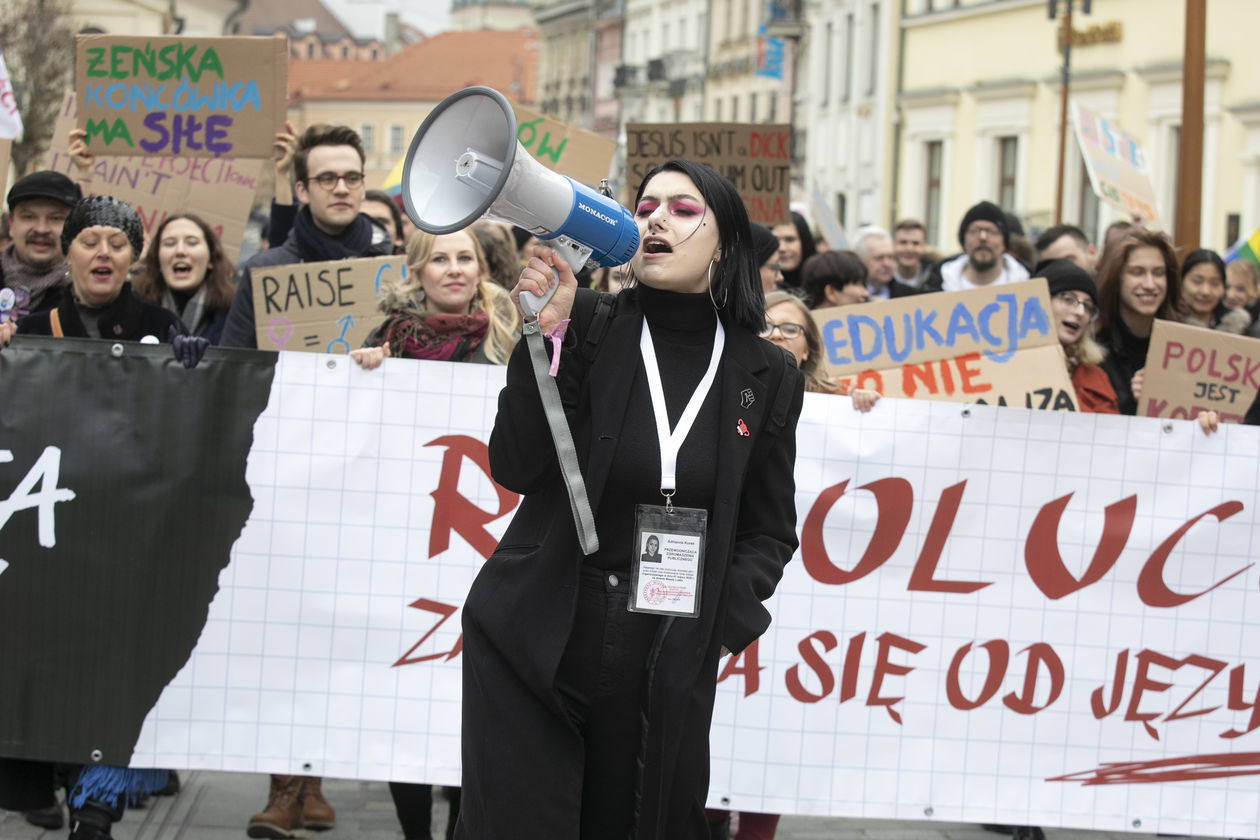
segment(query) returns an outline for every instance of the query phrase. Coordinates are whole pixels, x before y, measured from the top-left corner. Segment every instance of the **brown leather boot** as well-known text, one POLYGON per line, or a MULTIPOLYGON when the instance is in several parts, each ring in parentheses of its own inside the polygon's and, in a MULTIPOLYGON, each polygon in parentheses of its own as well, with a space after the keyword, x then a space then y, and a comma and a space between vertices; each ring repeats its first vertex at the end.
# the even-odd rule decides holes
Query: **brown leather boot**
POLYGON ((300 776, 272 775, 270 779, 270 788, 268 801, 264 810, 250 818, 247 828, 247 835, 252 838, 293 838, 296 831, 303 828, 303 789, 305 778, 300 776))
POLYGON ((322 794, 322 779, 318 777, 305 777, 304 800, 302 815, 302 820, 306 828, 316 831, 322 831, 334 828, 336 816, 333 808, 322 794))

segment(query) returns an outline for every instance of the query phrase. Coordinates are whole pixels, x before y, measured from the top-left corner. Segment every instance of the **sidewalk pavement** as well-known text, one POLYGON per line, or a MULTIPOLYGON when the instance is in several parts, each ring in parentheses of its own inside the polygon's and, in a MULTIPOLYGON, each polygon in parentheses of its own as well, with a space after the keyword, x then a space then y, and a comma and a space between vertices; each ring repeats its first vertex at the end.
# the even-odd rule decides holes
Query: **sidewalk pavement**
MULTIPOLYGON (((129 810, 122 821, 114 826, 113 835, 118 840, 244 840, 247 820, 264 806, 269 783, 266 775, 200 771, 180 771, 183 789, 174 797, 151 798, 146 809, 129 810)), ((776 834, 777 840, 999 840, 1003 836, 986 832, 977 826, 939 822, 797 817, 784 817, 776 834)), ((337 828, 324 833, 309 832, 306 836, 326 840, 402 840, 388 787, 382 782, 324 779, 324 794, 337 810, 337 828)), ((0 840, 65 840, 69 830, 49 831, 27 824, 20 814, 0 811, 0 840)), ((1051 829, 1045 832, 1050 840, 1138 840, 1154 835, 1051 829)), ((447 807, 441 797, 435 797, 433 838, 443 838, 447 807)))

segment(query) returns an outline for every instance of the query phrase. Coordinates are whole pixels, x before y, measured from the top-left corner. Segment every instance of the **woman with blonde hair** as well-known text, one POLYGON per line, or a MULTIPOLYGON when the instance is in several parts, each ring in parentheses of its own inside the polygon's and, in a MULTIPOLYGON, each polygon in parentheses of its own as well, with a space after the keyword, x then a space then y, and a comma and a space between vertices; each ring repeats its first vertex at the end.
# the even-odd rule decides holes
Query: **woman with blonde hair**
POLYGON ((407 241, 407 276, 381 283, 380 308, 388 314, 383 324, 371 333, 362 349, 350 353, 364 368, 373 369, 386 357, 473 362, 505 365, 520 335, 521 319, 507 291, 491 280, 483 252, 476 238, 467 230, 438 235, 418 231, 407 241))
POLYGON ((792 353, 804 377, 806 392, 851 395, 856 410, 867 412, 880 397, 878 392, 866 389, 849 389, 847 384, 834 381, 828 374, 823 362, 824 353, 820 331, 804 302, 790 292, 777 291, 766 294, 766 318, 762 337, 792 353))

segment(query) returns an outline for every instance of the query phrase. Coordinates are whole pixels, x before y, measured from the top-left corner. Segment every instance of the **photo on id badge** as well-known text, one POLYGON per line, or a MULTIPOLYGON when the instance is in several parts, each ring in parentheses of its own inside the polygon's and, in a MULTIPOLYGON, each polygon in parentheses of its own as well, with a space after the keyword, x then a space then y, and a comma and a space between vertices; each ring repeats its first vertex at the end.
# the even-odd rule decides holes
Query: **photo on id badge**
POLYGON ((703 530, 658 530, 641 527, 637 533, 638 562, 634 564, 632 576, 634 596, 629 606, 630 611, 682 616, 696 616, 699 612, 699 589, 701 577, 701 556, 703 548, 703 530))

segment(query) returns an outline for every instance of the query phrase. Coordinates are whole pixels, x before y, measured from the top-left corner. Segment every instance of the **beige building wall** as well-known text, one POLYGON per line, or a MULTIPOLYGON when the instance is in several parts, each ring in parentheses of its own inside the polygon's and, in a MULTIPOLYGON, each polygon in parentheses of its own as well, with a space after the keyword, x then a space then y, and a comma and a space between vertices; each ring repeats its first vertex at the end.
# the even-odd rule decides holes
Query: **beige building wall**
POLYGON ((398 161, 402 159, 420 125, 438 102, 406 102, 388 101, 366 102, 328 101, 305 101, 289 110, 289 119, 293 122, 299 133, 307 127, 318 123, 343 124, 355 129, 365 141, 365 174, 367 187, 372 189, 381 188, 384 181, 398 161))
POLYGON ((540 45, 538 81, 539 110, 564 122, 590 130, 593 126, 593 108, 592 55, 594 35, 592 24, 592 5, 590 0, 562 0, 536 10, 535 19, 538 28, 540 45))
MULTIPOLYGON (((1048 19, 1045 0, 989 0, 929 12, 927 0, 911 0, 901 24, 905 35, 904 79, 898 103, 901 133, 895 197, 897 216, 929 216, 930 143, 941 149, 939 219, 933 243, 947 251, 957 249, 957 224, 968 207, 980 199, 999 200, 1003 147, 1014 163, 1013 211, 1024 219, 1026 228, 1052 224, 1058 146, 1060 57, 1056 24, 1048 19)), ((1179 0, 1095 0, 1092 16, 1074 15, 1074 29, 1093 42, 1072 49, 1073 100, 1115 122, 1143 145, 1164 227, 1173 225, 1180 117, 1184 3, 1179 0)), ((1260 4, 1246 0, 1218 0, 1208 5, 1201 241, 1206 247, 1224 249, 1229 214, 1238 214, 1242 234, 1260 226, 1260 75, 1250 71, 1251 33, 1260 25, 1260 4)), ((1063 221, 1080 222, 1090 202, 1070 122, 1063 221)), ((1102 204, 1093 236, 1119 215, 1102 204)))
POLYGON ((73 0, 71 11, 81 29, 94 28, 109 34, 136 35, 152 35, 169 34, 173 31, 172 12, 183 21, 183 33, 192 36, 217 36, 223 33, 224 24, 238 4, 229 0, 178 0, 173 4, 167 0, 73 0))

